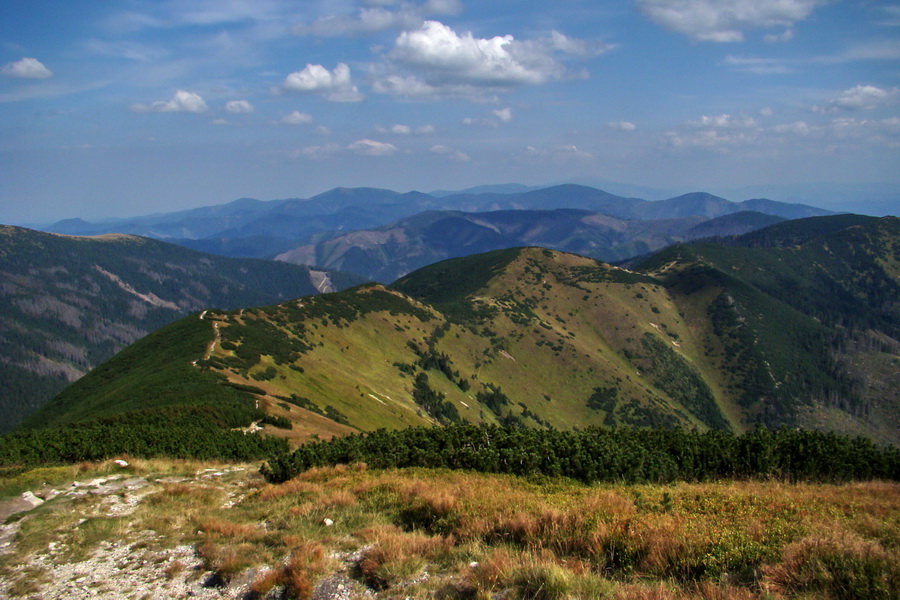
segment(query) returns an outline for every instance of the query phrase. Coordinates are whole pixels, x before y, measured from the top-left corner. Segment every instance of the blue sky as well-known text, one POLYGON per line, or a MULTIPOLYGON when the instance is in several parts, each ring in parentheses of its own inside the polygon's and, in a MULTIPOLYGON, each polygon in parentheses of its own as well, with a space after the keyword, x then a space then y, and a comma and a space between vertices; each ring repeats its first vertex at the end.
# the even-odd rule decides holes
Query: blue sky
POLYGON ((900 183, 900 2, 856 0, 556 0, 552 2, 509 0, 172 0, 0 0, 0 223, 37 223, 72 217, 130 216, 225 202, 241 197, 264 199, 309 196, 336 186, 367 186, 424 191, 513 182, 535 185, 554 182, 608 180, 682 191, 738 188, 757 184, 900 183))

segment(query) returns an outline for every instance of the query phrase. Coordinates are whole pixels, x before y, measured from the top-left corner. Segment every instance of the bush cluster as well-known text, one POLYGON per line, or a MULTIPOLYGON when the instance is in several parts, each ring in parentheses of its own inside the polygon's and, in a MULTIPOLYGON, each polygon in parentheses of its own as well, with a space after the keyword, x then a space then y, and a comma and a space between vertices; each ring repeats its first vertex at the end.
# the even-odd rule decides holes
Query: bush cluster
POLYGON ((718 430, 702 433, 679 430, 610 430, 591 428, 584 431, 531 430, 513 427, 454 425, 440 428, 427 427, 353 435, 304 445, 292 453, 272 454, 261 470, 269 482, 283 482, 310 468, 363 462, 374 468, 417 467, 467 469, 482 472, 569 477, 587 483, 603 481, 648 482, 694 481, 727 478, 775 477, 796 481, 842 481, 864 479, 900 479, 900 449, 879 447, 866 438, 850 438, 830 433, 785 429, 773 431, 758 429, 740 436, 718 430))

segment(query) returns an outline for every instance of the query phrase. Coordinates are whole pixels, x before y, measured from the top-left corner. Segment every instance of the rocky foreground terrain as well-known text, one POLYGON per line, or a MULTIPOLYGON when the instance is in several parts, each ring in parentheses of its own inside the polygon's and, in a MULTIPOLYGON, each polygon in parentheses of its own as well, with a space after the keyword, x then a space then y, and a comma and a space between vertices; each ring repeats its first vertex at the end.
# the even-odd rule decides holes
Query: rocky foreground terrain
MULTIPOLYGON (((178 598, 255 598, 250 585, 266 568, 251 568, 226 581, 197 551, 197 543, 183 543, 151 529, 142 529, 160 497, 213 489, 221 499, 220 508, 231 508, 262 482, 255 464, 202 469, 193 474, 140 475, 147 468, 126 463, 107 465, 108 473, 55 485, 44 484, 0 504, 0 564, 0 598, 144 600, 178 598)), ((335 571, 316 586, 311 597, 321 600, 371 596, 363 586, 349 577, 341 564, 349 568, 358 557, 351 553, 335 555, 335 571)), ((281 597, 282 590, 274 590, 267 597, 281 597)))
POLYGON ((894 599, 900 596, 900 484, 880 481, 839 484, 787 483, 779 480, 587 485, 561 478, 518 477, 432 469, 377 470, 361 465, 311 469, 282 484, 266 484, 254 464, 221 464, 167 460, 110 461, 26 470, 5 468, 0 478, 0 598, 140 600, 194 598, 332 600, 336 599, 545 600, 667 600, 894 599))

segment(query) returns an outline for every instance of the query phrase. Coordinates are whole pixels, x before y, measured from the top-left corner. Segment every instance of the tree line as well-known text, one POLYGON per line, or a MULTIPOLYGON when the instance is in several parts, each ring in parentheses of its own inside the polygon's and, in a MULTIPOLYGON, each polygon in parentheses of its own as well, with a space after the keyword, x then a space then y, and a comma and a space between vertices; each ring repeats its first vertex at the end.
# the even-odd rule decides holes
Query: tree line
POLYGON ((694 432, 681 430, 591 429, 580 431, 537 430, 491 425, 451 425, 437 428, 425 427, 351 435, 303 445, 292 453, 272 454, 261 470, 268 482, 283 482, 312 467, 363 462, 374 468, 424 467, 474 470, 479 472, 570 477, 585 483, 604 482, 647 482, 698 481, 731 478, 779 478, 795 481, 841 481, 871 479, 900 480, 900 449, 880 446, 863 437, 851 438, 837 434, 791 429, 768 430, 760 428, 739 436, 723 431, 694 432))

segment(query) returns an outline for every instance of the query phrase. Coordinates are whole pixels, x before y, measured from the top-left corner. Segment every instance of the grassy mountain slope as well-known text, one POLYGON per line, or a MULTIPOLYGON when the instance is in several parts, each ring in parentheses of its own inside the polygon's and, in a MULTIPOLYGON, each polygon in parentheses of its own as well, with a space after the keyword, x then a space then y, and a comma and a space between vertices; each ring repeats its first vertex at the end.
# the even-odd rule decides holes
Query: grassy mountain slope
MULTIPOLYGON (((317 292, 319 277, 303 267, 256 260, 226 258, 198 253, 175 245, 144 238, 113 235, 91 238, 72 237, 43 233, 22 228, 2 226, 0 232, 0 397, 5 418, 0 431, 9 429, 67 385, 138 338, 193 311, 212 306, 228 308, 265 304, 317 292)), ((353 280, 335 273, 329 279, 338 288, 347 287, 353 280)))
MULTIPOLYGON (((267 432, 298 441, 317 435, 325 437, 357 430, 462 422, 566 428, 591 426, 681 427, 741 431, 754 425, 808 425, 898 442, 896 383, 899 220, 886 218, 814 238, 797 248, 742 248, 703 244, 671 247, 629 271, 580 256, 532 247, 502 250, 440 262, 414 272, 389 287, 371 283, 339 293, 304 298, 264 308, 206 313, 194 347, 177 357, 182 378, 218 391, 226 382, 265 412, 293 423, 292 430, 266 425, 267 432)), ((123 353, 55 398, 39 419, 48 425, 112 414, 153 388, 153 403, 184 403, 177 385, 169 392, 148 345, 145 350, 123 353), (120 386, 119 381, 144 381, 143 388, 120 386), (87 401, 95 404, 72 417, 87 401)), ((152 342, 162 349, 174 330, 162 330, 152 342)), ((195 314, 192 327, 201 327, 195 314)))

